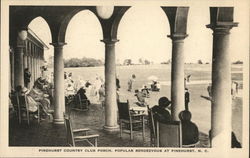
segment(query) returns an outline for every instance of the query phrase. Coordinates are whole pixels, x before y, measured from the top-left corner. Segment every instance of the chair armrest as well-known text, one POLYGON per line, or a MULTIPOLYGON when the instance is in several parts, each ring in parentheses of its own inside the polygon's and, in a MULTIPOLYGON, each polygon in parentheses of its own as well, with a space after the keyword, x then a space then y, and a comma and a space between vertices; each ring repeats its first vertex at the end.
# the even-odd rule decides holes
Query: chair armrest
POLYGON ((84 136, 79 136, 73 137, 76 139, 83 139, 96 138, 100 136, 97 134, 94 135, 90 135, 84 136))
POLYGON ((85 128, 81 129, 77 129, 73 130, 73 133, 82 132, 86 132, 90 130, 89 128, 85 128))

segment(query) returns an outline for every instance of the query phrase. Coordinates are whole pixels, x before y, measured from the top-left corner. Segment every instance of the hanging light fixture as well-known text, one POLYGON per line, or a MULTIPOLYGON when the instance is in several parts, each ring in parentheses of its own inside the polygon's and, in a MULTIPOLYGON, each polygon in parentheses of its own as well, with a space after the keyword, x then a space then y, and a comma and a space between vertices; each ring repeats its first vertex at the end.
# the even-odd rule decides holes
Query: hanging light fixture
POLYGON ((27 30, 21 30, 18 32, 18 36, 22 41, 23 39, 23 41, 27 39, 27 33, 28 35, 27 30))
POLYGON ((114 10, 114 6, 96 6, 96 8, 98 16, 99 16, 103 19, 109 19, 112 15, 114 10))

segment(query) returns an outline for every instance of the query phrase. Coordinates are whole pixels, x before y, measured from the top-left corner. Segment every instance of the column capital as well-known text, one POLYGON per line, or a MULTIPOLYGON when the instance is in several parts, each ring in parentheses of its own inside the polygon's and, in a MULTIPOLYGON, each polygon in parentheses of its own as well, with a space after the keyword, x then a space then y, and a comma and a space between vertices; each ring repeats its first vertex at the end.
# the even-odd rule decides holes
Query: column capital
POLYGON ((180 40, 184 40, 187 36, 188 38, 188 34, 183 34, 173 33, 175 34, 168 35, 166 36, 172 39, 173 41, 180 40))
POLYGON ((52 45, 56 48, 58 48, 62 47, 68 43, 62 42, 54 42, 49 44, 52 45))
POLYGON ((118 39, 104 39, 99 41, 106 43, 104 44, 111 45, 117 43, 115 42, 119 42, 119 40, 118 39))
POLYGON ((215 25, 214 23, 206 25, 206 27, 211 29, 215 32, 213 33, 222 34, 229 34, 231 29, 234 27, 237 27, 238 25, 238 23, 236 22, 217 22, 215 25))

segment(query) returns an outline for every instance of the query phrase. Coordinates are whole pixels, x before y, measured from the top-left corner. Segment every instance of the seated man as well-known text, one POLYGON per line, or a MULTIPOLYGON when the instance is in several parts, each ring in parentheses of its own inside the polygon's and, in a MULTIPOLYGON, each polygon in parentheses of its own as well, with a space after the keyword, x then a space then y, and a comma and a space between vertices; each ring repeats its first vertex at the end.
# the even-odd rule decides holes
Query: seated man
POLYGON ((171 120, 171 116, 170 113, 167 108, 168 108, 168 107, 171 103, 171 101, 166 97, 161 97, 158 102, 159 105, 155 105, 152 109, 153 115, 155 121, 164 122, 170 121, 171 120))
POLYGON ((191 113, 189 111, 185 110, 181 112, 180 111, 179 118, 181 120, 182 128, 182 144, 184 145, 188 145, 197 143, 199 140, 199 133, 198 128, 195 123, 191 122, 191 113))

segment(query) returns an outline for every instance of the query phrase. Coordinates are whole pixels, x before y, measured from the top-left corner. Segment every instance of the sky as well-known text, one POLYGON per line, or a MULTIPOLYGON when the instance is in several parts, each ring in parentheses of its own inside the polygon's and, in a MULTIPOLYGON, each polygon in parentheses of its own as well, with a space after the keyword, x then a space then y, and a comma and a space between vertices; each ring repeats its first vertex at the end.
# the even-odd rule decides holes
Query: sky
MULTIPOLYGON (((172 40, 166 36, 170 34, 169 23, 167 17, 163 11, 159 6, 133 6, 126 12, 120 22, 118 30, 118 38, 120 41, 116 43, 116 59, 118 63, 122 63, 126 59, 131 59, 136 64, 140 58, 149 60, 158 63, 166 61, 171 58, 172 40)), ((101 38, 103 40, 101 26, 95 15, 91 12, 86 10, 80 12, 73 17, 70 22, 66 31, 66 41, 67 45, 64 46, 64 57, 65 59, 77 57, 89 57, 99 59, 104 59, 104 43, 100 42, 101 38)), ((195 3, 189 7, 189 11, 187 29, 187 34, 189 35, 184 41, 184 45, 185 63, 193 62, 195 63, 200 59, 204 62, 211 62, 212 56, 212 30, 207 28, 206 25, 210 23, 209 10, 209 6, 195 3)), ((234 21, 239 23, 239 27, 234 27, 231 31, 230 50, 232 61, 243 60, 244 56, 238 53, 248 52, 247 36, 243 36, 248 28, 247 21, 244 21, 244 6, 240 9, 237 5, 234 9, 234 21)), ((45 60, 48 56, 53 55, 53 47, 48 43, 51 43, 51 37, 49 28, 46 22, 43 18, 39 17, 30 22, 29 26, 49 47, 51 49, 45 51, 45 60)))

